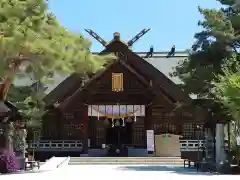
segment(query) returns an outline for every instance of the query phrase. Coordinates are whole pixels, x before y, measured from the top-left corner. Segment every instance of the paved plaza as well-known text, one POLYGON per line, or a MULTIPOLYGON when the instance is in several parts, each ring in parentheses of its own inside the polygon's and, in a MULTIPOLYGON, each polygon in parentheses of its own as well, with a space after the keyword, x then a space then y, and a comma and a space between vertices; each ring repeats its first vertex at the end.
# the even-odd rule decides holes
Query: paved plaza
POLYGON ((18 180, 22 179, 26 180, 30 179, 39 180, 43 180, 52 179, 50 180, 59 179, 69 179, 70 178, 75 179, 79 179, 86 178, 86 176, 88 180, 102 179, 107 180, 128 179, 149 180, 150 177, 153 180, 180 180, 179 178, 186 180, 187 179, 202 180, 212 179, 225 180, 222 178, 228 178, 228 176, 232 179, 230 180, 239 179, 240 176, 235 175, 215 175, 207 173, 199 173, 194 170, 185 169, 181 167, 165 166, 155 166, 127 165, 120 165, 122 166, 114 165, 77 165, 75 166, 66 166, 53 171, 37 173, 20 174, 8 175, 4 175, 0 176, 1 180, 14 180, 18 179, 18 180))

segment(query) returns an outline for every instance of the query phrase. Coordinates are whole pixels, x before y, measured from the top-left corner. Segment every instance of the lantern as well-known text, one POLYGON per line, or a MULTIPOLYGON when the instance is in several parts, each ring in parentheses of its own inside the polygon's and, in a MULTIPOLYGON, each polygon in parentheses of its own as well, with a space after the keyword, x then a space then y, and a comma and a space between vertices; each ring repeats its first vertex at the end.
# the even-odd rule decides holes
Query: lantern
POLYGON ((112 117, 112 127, 114 127, 114 119, 112 117))
POLYGON ((137 119, 136 118, 136 114, 134 112, 134 121, 135 123, 137 119))
POLYGON ((122 126, 125 126, 125 120, 126 119, 122 118, 122 126))

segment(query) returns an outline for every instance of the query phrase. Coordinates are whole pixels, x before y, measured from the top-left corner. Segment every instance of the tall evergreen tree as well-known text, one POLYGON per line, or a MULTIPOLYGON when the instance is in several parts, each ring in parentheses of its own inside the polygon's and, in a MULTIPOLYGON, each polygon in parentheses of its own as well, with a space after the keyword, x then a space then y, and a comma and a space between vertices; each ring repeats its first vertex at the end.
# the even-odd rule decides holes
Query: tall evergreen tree
POLYGON ((215 97, 224 107, 226 112, 224 113, 228 113, 232 118, 232 120, 230 124, 231 125, 231 129, 230 133, 231 137, 231 151, 233 156, 235 156, 235 159, 240 160, 240 150, 238 146, 237 147, 236 137, 240 135, 240 65, 239 61, 236 61, 236 55, 233 55, 229 60, 235 64, 237 64, 236 71, 232 71, 228 66, 224 66, 222 69, 223 73, 222 75, 218 75, 216 80, 211 84, 213 84, 213 88, 211 89, 212 93, 215 97))
MULTIPOLYGON (((64 28, 57 20, 55 16, 51 13, 49 13, 48 6, 45 0, 1 0, 0 3, 0 103, 3 104, 5 100, 9 98, 9 91, 15 79, 26 77, 36 82, 44 83, 48 82, 52 78, 48 75, 54 73, 67 75, 75 71, 84 73, 93 72, 101 68, 104 63, 113 57, 107 56, 97 56, 90 53, 90 42, 80 34, 73 33, 64 28)), ((26 117, 40 118, 39 117, 43 111, 38 111, 43 107, 42 102, 39 102, 40 97, 42 97, 43 93, 33 93, 30 90, 29 97, 23 100, 19 100, 19 106, 21 111, 24 111, 26 117)), ((13 129, 11 124, 8 124, 4 131, 4 137, 8 138, 14 134, 10 131, 13 129)), ((0 142, 0 146, 6 145, 5 142, 11 142, 4 140, 0 142)), ((21 97, 17 97, 15 93, 15 98, 23 98, 26 94, 21 97)), ((25 90, 26 93, 30 89, 25 90)))
MULTIPOLYGON (((226 60, 231 61, 232 52, 239 53, 240 45, 240 9, 235 7, 235 0, 218 0, 224 7, 220 9, 205 9, 199 8, 200 13, 204 16, 204 21, 198 23, 204 29, 200 32, 195 34, 196 41, 192 47, 188 59, 184 60, 177 66, 173 75, 178 77, 183 81, 182 87, 187 93, 192 94, 198 95, 198 97, 204 97, 211 96, 211 92, 209 91, 212 87, 211 82, 216 79, 215 77, 219 74, 223 74, 222 67, 226 60)), ((234 71, 235 64, 233 63, 227 63, 228 65, 230 64, 234 71)), ((240 60, 238 55, 236 58, 240 60)))
POLYGON ((0 3, 0 100, 5 100, 14 79, 20 76, 27 76, 34 80, 39 80, 43 82, 49 79, 48 74, 53 72, 58 73, 66 73, 68 74, 74 71, 87 72, 95 71, 100 68, 107 58, 93 55, 89 52, 90 42, 83 37, 82 35, 73 33, 69 31, 59 24, 54 15, 48 12, 47 3, 43 0, 1 0, 0 3))

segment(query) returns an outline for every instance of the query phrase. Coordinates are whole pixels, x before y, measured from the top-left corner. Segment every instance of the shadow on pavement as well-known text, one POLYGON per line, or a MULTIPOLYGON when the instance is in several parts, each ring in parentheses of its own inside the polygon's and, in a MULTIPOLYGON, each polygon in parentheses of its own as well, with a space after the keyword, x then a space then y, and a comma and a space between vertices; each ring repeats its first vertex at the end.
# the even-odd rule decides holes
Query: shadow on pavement
POLYGON ((133 171, 165 171, 165 172, 167 171, 171 173, 181 174, 190 175, 205 175, 209 176, 214 175, 216 175, 211 173, 197 172, 196 169, 185 168, 178 166, 156 166, 158 165, 140 166, 135 165, 133 166, 122 166, 117 168, 118 170, 133 171))

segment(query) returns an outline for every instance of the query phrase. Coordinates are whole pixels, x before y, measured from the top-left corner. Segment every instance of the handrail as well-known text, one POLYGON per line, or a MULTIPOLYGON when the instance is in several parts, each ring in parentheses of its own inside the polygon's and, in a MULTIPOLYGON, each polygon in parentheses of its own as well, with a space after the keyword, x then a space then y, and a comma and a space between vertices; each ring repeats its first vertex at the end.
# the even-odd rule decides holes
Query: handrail
POLYGON ((70 158, 68 155, 68 157, 64 159, 61 163, 57 165, 57 169, 58 168, 62 165, 67 161, 71 159, 70 158))

